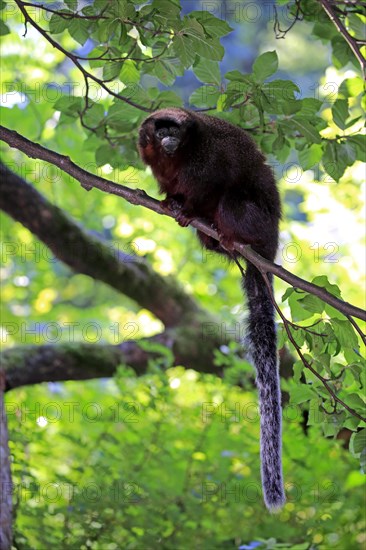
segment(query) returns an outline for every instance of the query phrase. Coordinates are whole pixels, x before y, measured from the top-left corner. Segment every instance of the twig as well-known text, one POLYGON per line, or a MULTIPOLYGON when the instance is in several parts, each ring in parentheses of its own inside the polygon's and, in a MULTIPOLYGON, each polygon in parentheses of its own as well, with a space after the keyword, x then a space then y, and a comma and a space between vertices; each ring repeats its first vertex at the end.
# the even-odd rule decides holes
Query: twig
POLYGON ((366 422, 366 417, 363 417, 350 407, 343 401, 338 397, 334 391, 330 386, 328 382, 329 381, 316 371, 305 357, 302 352, 299 345, 296 342, 291 332, 290 324, 282 312, 280 308, 276 302, 273 296, 273 291, 266 272, 260 270, 269 292, 270 297, 274 307, 282 320, 288 337, 295 349, 305 367, 311 371, 315 377, 319 379, 327 390, 335 402, 337 402, 345 408, 349 413, 363 421, 366 422))
POLYGON ((352 317, 347 315, 347 318, 354 328, 355 330, 359 335, 364 344, 366 345, 366 334, 363 333, 361 329, 352 317))
POLYGON ((350 35, 340 19, 334 12, 330 3, 328 0, 319 0, 324 10, 327 14, 330 19, 337 29, 342 35, 358 60, 360 64, 363 75, 365 78, 366 68, 366 61, 361 52, 359 48, 356 40, 350 35))
POLYGON ((95 82, 109 94, 114 97, 121 100, 130 105, 142 111, 149 113, 153 110, 153 107, 149 108, 136 103, 128 98, 111 90, 105 83, 105 82, 86 70, 80 63, 77 56, 69 52, 58 43, 41 27, 30 17, 21 0, 14 0, 23 15, 25 19, 25 23, 29 23, 31 25, 55 48, 61 52, 72 61, 84 76, 84 79, 89 78, 95 82))
POLYGON ((293 20, 287 29, 283 30, 281 27, 278 14, 277 7, 276 5, 273 6, 274 10, 274 23, 273 28, 275 35, 276 39, 285 39, 286 35, 293 27, 297 21, 302 21, 301 12, 300 0, 295 0, 296 7, 296 11, 293 20))

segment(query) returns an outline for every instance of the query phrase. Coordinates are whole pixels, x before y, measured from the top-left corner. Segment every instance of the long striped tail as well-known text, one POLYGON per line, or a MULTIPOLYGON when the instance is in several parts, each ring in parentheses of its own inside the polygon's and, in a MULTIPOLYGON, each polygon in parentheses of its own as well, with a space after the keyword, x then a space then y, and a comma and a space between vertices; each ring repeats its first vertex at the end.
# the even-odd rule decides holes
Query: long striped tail
POLYGON ((261 467, 262 485, 265 504, 270 511, 275 511, 281 508, 285 502, 285 497, 282 473, 282 450, 281 405, 280 383, 276 343, 277 343, 274 315, 274 307, 270 297, 269 291, 259 271, 248 261, 246 273, 243 284, 247 297, 249 311, 248 322, 248 332, 249 352, 257 373, 256 382, 259 392, 261 439, 261 467))

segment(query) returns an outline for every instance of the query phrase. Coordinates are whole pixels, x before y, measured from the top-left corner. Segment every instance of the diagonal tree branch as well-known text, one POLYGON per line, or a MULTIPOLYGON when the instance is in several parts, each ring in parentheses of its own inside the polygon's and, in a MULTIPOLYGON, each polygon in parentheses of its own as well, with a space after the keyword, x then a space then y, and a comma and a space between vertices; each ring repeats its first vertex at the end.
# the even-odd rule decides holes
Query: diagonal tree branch
MULTIPOLYGON (((194 300, 171 278, 161 276, 153 270, 149 263, 138 257, 126 254, 88 233, 78 225, 62 210, 51 203, 32 186, 0 163, 0 208, 25 226, 50 248, 55 256, 77 272, 90 276, 107 284, 135 301, 155 315, 168 327, 181 323, 184 318, 197 314, 201 311, 194 300)), ((11 253, 12 243, 9 243, 9 253, 11 253)))
POLYGON ((310 362, 306 358, 292 334, 289 321, 286 318, 277 304, 274 298, 271 284, 266 273, 262 273, 263 278, 267 287, 274 307, 282 320, 285 330, 290 341, 294 347, 303 364, 314 376, 320 380, 336 404, 337 402, 351 414, 366 423, 366 417, 363 417, 356 411, 347 405, 337 394, 331 386, 326 378, 317 372, 310 362))
MULTIPOLYGON (((168 213, 160 206, 160 202, 148 196, 144 191, 131 189, 87 172, 71 161, 69 157, 61 155, 27 139, 16 132, 0 126, 0 139, 12 147, 16 148, 32 158, 37 158, 53 164, 76 179, 87 189, 94 187, 103 191, 122 197, 132 204, 143 206, 160 214, 174 217, 173 213, 168 213)), ((272 273, 296 288, 315 295, 319 297, 326 303, 336 308, 346 316, 352 316, 366 321, 366 311, 338 298, 323 288, 300 278, 282 267, 267 260, 259 255, 248 246, 237 242, 234 247, 241 255, 260 269, 260 271, 272 273)), ((190 224, 195 228, 212 237, 219 240, 217 232, 208 224, 200 220, 195 220, 190 224)))
POLYGON ((351 36, 342 22, 338 16, 335 12, 330 1, 328 0, 319 0, 325 12, 329 18, 343 37, 348 44, 360 64, 363 75, 365 78, 366 70, 366 61, 356 40, 351 36))

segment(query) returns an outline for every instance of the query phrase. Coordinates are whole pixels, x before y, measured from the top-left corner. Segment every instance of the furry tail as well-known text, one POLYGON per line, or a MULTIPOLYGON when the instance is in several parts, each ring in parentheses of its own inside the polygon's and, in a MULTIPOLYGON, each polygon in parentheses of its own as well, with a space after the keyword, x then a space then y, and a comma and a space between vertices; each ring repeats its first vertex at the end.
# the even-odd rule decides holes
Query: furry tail
POLYGON ((282 475, 281 401, 276 342, 276 333, 274 319, 274 308, 270 298, 269 292, 260 273, 253 265, 248 262, 245 278, 243 284, 247 297, 249 310, 248 327, 249 352, 257 372, 256 381, 259 392, 261 436, 261 465, 262 485, 265 503, 270 512, 280 509, 285 502, 285 498, 282 475))

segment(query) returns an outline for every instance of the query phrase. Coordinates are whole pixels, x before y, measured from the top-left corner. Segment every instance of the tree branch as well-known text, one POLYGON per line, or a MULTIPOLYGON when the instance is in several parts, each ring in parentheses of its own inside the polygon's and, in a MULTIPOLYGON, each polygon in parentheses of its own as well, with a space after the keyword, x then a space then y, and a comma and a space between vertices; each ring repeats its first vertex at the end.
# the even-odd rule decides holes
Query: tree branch
POLYGON ((331 3, 327 0, 319 0, 324 10, 332 22, 348 44, 360 64, 363 75, 365 78, 366 70, 366 61, 362 54, 357 42, 348 32, 342 22, 333 10, 331 3))
MULTIPOLYGON (((143 206, 159 214, 174 217, 173 213, 168 213, 160 206, 160 202, 148 196, 143 190, 132 190, 126 186, 120 185, 90 173, 84 170, 71 161, 69 157, 61 155, 27 139, 16 132, 0 126, 0 139, 12 147, 16 148, 32 158, 36 158, 53 164, 76 179, 86 188, 94 187, 102 191, 122 197, 131 204, 143 206)), ((236 242, 233 247, 245 258, 252 263, 262 271, 272 273, 294 287, 318 296, 326 303, 336 308, 346 316, 352 316, 366 321, 366 311, 338 298, 323 288, 300 278, 280 266, 269 261, 262 257, 246 245, 236 242)), ((195 228, 219 241, 218 233, 208 224, 200 220, 195 220, 190 224, 195 228)))
POLYGON ((211 373, 222 376, 223 369, 214 365, 214 351, 222 342, 215 331, 208 331, 204 336, 199 333, 195 324, 182 330, 179 328, 166 331, 151 338, 141 339, 137 341, 127 341, 117 345, 88 344, 77 342, 68 342, 64 344, 50 345, 24 345, 10 348, 1 353, 1 362, 5 375, 7 391, 18 387, 52 381, 85 380, 96 378, 108 378, 114 375, 119 366, 128 366, 139 376, 146 374, 151 358, 159 356, 157 352, 144 350, 145 345, 159 344, 171 350, 173 354, 174 364, 179 365, 184 364, 187 368, 191 368, 198 372, 211 373), (199 345, 192 345, 192 341, 196 341, 199 345))
MULTIPOLYGON (((193 299, 171 278, 159 276, 144 259, 127 254, 89 234, 60 209, 51 203, 32 186, 0 163, 0 208, 26 227, 50 248, 57 258, 77 272, 90 276, 107 284, 111 287, 132 299, 150 311, 168 327, 181 323, 183 319, 202 312, 193 299)), ((9 243, 9 255, 13 249, 9 243)))
POLYGON ((303 364, 317 379, 321 381, 324 386, 333 399, 334 403, 338 403, 348 411, 352 415, 356 417, 362 421, 366 422, 366 417, 363 417, 350 407, 341 399, 337 395, 336 393, 330 385, 328 380, 321 375, 316 370, 306 358, 302 352, 300 347, 297 343, 292 334, 290 326, 291 324, 286 318, 279 307, 274 298, 271 284, 266 273, 262 272, 262 275, 269 292, 273 306, 282 320, 285 330, 290 341, 294 347, 303 364))

